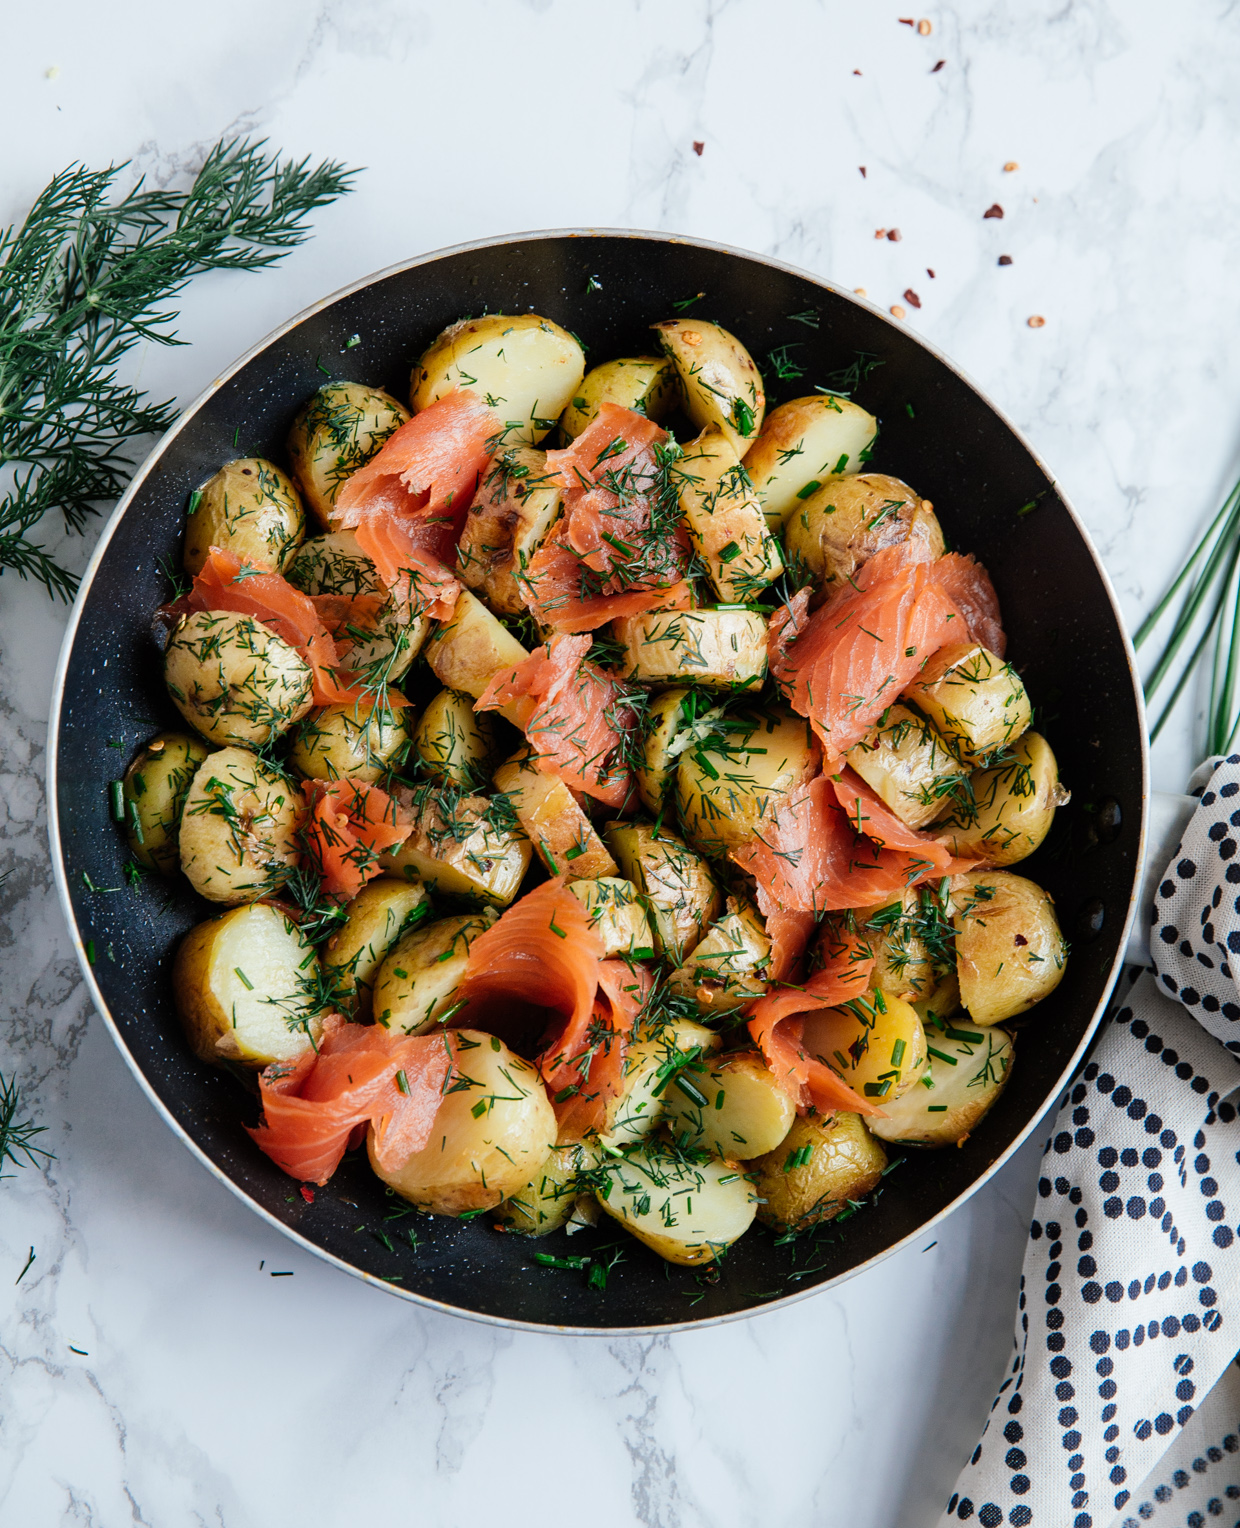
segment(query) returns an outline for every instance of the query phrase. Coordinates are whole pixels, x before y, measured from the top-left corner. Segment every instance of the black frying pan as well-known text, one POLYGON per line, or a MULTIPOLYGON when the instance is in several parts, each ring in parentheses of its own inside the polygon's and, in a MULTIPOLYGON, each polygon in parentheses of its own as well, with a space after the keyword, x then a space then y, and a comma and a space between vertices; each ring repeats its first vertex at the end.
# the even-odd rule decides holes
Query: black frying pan
POLYGON ((1110 587, 1084 531, 1028 444, 957 370, 907 329, 849 294, 788 267, 727 248, 662 235, 589 232, 523 235, 431 255, 366 281, 292 321, 215 383, 158 445, 122 500, 89 568, 65 641, 52 715, 50 750, 51 831, 60 889, 95 1002, 137 1077, 176 1134, 240 1197, 312 1251, 417 1302, 507 1324, 606 1332, 706 1325, 804 1294, 855 1272, 919 1233, 974 1190, 1014 1151, 1067 1078, 1094 1030, 1123 953, 1142 848, 1146 765, 1143 725, 1131 654, 1110 587), (850 366, 860 351, 878 360, 856 395, 883 424, 874 466, 906 479, 933 502, 952 545, 976 553, 990 569, 1001 599, 1012 657, 1025 679, 1073 796, 1046 845, 1022 867, 1053 894, 1073 950, 1061 987, 1024 1022, 1013 1079, 997 1106, 963 1148, 909 1155, 888 1177, 879 1203, 806 1243, 780 1246, 765 1229, 751 1230, 728 1255, 715 1282, 665 1264, 615 1227, 535 1243, 473 1223, 421 1216, 385 1221, 398 1204, 356 1155, 309 1204, 242 1131, 258 1115, 256 1101, 229 1075, 196 1062, 182 1040, 172 1008, 168 974, 176 942, 206 911, 184 883, 154 884, 110 896, 87 888, 121 886, 126 850, 108 814, 107 786, 156 726, 183 725, 165 695, 150 614, 166 596, 159 558, 178 559, 188 493, 225 461, 243 452, 284 460, 284 437, 296 409, 329 375, 383 385, 404 397, 412 360, 445 325, 468 314, 536 310, 576 332, 594 361, 652 350, 648 325, 703 292, 691 311, 732 329, 765 369, 770 350, 790 343, 804 379, 768 382, 771 406, 850 366), (578 1273, 536 1264, 534 1250, 568 1256, 622 1238, 625 1256, 599 1294, 578 1273), (402 1234, 416 1224, 416 1251, 402 1234))

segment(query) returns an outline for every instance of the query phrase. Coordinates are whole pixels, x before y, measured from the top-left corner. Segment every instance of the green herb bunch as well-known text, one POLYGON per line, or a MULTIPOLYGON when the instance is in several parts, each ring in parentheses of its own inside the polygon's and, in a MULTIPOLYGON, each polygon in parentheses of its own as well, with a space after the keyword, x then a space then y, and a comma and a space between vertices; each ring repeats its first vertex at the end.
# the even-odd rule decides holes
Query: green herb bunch
POLYGON ((53 179, 36 200, 23 225, 0 231, 0 488, 0 573, 9 568, 68 601, 78 582, 31 534, 48 513, 58 509, 69 529, 80 533, 99 504, 121 493, 133 464, 132 442, 167 428, 176 414, 174 402, 156 403, 118 378, 119 363, 139 341, 179 345, 172 327, 178 315, 165 305, 197 273, 208 270, 254 270, 272 265, 309 236, 308 215, 347 192, 355 173, 335 162, 281 161, 260 143, 234 139, 214 146, 189 190, 117 189, 126 165, 95 171, 74 164, 53 179))

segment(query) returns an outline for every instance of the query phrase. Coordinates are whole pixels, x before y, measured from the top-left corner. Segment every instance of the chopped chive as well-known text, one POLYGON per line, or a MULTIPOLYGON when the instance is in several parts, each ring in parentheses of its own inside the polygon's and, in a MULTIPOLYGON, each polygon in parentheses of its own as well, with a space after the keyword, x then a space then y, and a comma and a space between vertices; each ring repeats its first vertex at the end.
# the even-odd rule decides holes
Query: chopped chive
POLYGON ((85 952, 88 963, 93 966, 95 962, 95 942, 92 940, 87 940, 85 944, 85 952))
POLYGON ((724 546, 719 552, 719 560, 724 563, 728 563, 735 559, 739 555, 741 550, 737 542, 731 541, 724 546))
POLYGON ((803 500, 808 498, 822 486, 821 481, 814 479, 805 485, 802 489, 797 492, 796 497, 803 500))
POLYGON ((931 1105, 927 1107, 927 1112, 946 1112, 948 1106, 942 1105, 931 1105))
POLYGON ((900 1067, 906 1048, 906 1041, 900 1037, 894 1043, 891 1058, 891 1065, 894 1067, 900 1067))
POLYGON ((248 990, 253 991, 253 985, 244 972, 239 967, 235 967, 234 972, 248 990))
POLYGON ((395 1078, 399 1091, 406 1096, 410 1096, 410 1091, 407 1076, 403 1068, 395 1073, 395 1078))
POLYGON ((487 1112, 488 1106, 487 1100, 480 1100, 472 1106, 471 1113, 472 1117, 476 1119, 480 1117, 487 1112))
POLYGON ((346 342, 345 349, 352 349, 361 343, 360 335, 355 333, 346 342))
POLYGON ((195 514, 201 502, 204 492, 200 489, 196 489, 189 495, 188 508, 188 514, 191 516, 195 514))
POLYGON ((566 861, 571 861, 585 852, 585 845, 578 843, 573 845, 565 851, 565 856, 566 861))
POLYGON ((958 1064, 957 1058, 952 1057, 932 1047, 928 1047, 928 1054, 942 1061, 947 1064, 954 1066, 958 1064))
POLYGON ((123 786, 121 780, 115 780, 109 783, 109 790, 112 818, 118 823, 124 823, 125 809, 123 793, 123 786))
POLYGON ((953 1040, 971 1042, 978 1042, 984 1037, 980 1034, 965 1031, 949 1026, 944 1029, 946 1037, 953 1040))
POLYGON ((553 914, 549 924, 550 930, 563 939, 567 938, 567 933, 556 925, 553 914))

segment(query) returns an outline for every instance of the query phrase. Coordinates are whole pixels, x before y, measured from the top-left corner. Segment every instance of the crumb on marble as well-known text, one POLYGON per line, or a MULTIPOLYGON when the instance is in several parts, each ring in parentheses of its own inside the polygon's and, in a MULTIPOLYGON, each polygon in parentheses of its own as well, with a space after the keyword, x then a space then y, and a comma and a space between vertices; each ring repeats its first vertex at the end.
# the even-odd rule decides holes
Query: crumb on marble
POLYGON ((910 17, 901 17, 899 20, 900 24, 906 25, 912 28, 916 25, 915 19, 910 17))
POLYGON ((1003 208, 996 202, 991 205, 983 214, 983 219, 1002 219, 1004 216, 1003 208))
POLYGON ((936 279, 936 274, 933 268, 926 268, 928 277, 932 279, 936 279))
POLYGON ((858 167, 860 173, 863 178, 866 178, 867 174, 866 166, 863 165, 858 167))
POLYGON ((997 264, 1000 266, 1009 266, 1013 263, 1012 256, 1004 254, 998 257, 997 264))
POLYGON ((51 65, 44 72, 44 78, 49 81, 54 81, 59 77, 61 72, 60 67, 56 65, 51 65))
POLYGON ((1010 160, 1004 163, 1003 167, 1004 173, 1010 173, 1019 170, 1019 165, 1015 160, 1010 160))
POLYGON ((890 314, 897 319, 904 319, 906 316, 906 311, 900 304, 893 304, 889 310, 890 314))
POLYGON ((874 239, 884 239, 887 235, 887 230, 884 228, 879 228, 875 230, 874 239))
POLYGON ((859 69, 853 69, 852 73, 855 76, 861 77, 862 73, 859 69))
POLYGON ((903 296, 906 302, 916 309, 920 309, 922 305, 919 296, 911 287, 904 291, 903 296))
POLYGON ((886 232, 886 238, 892 242, 900 242, 902 238, 899 228, 892 228, 886 232))
POLYGON ((855 295, 859 295, 863 297, 868 296, 867 290, 863 287, 858 287, 853 289, 855 295))
POLYGON ((692 144, 693 151, 699 158, 703 153, 705 145, 704 141, 694 140, 692 144))
POLYGON ((930 71, 931 75, 940 71, 945 67, 945 59, 939 59, 930 71))
POLYGON ((1046 321, 1044 317, 1040 315, 1032 315, 1027 320, 1027 326, 1032 329, 1039 329, 1045 326, 1046 321))
POLYGON ((917 22, 917 34, 923 37, 931 35, 932 29, 932 24, 929 19, 923 18, 917 22))

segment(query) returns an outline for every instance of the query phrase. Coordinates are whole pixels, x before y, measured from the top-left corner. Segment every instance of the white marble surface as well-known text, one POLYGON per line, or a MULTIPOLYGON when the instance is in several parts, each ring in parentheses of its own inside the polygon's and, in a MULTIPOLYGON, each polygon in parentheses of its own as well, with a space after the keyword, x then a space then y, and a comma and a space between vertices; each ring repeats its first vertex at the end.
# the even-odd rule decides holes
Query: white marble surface
MULTIPOLYGON (((0 222, 15 218, 63 163, 129 158, 160 183, 178 176, 221 133, 256 131, 285 148, 370 166, 353 198, 320 217, 318 237, 273 275, 203 279, 183 301, 185 349, 143 357, 141 383, 188 401, 231 358, 305 303, 370 270, 426 249, 509 230, 588 224, 672 229, 767 251, 893 303, 912 285, 924 304, 909 320, 954 356, 1030 434, 1092 529, 1130 618, 1149 606, 1195 528, 1234 477, 1240 400, 1234 260, 1240 213, 1234 166, 1237 11, 1219 0, 1169 10, 1151 0, 962 0, 933 10, 931 36, 918 36, 890 7, 793 0, 467 0, 431 7, 400 0, 218 0, 208 8, 70 1, 5 9, 0 65, 0 222)), ((50 883, 41 779, 52 670, 64 613, 7 577, 0 588, 0 869, 15 868, 0 894, 0 1068, 17 1067, 57 1156, 45 1175, 29 1169, 0 1187, 0 1523, 28 1528, 63 1524, 334 1528, 374 1518, 456 1527, 497 1509, 514 1525, 603 1517, 617 1528, 930 1525, 975 1437, 1010 1345, 1010 1311, 1038 1157, 1028 1149, 938 1233, 937 1243, 790 1309, 699 1334, 614 1341, 519 1335, 419 1312, 291 1250, 202 1171, 166 1133, 88 1009, 50 883)), ((1156 783, 1178 789, 1193 749, 1187 715, 1156 756, 1156 783)))

